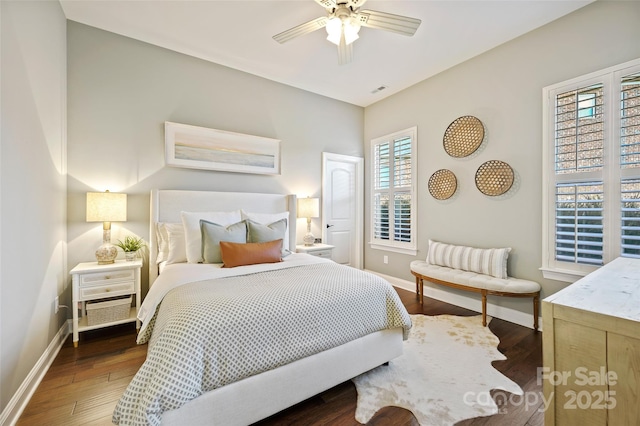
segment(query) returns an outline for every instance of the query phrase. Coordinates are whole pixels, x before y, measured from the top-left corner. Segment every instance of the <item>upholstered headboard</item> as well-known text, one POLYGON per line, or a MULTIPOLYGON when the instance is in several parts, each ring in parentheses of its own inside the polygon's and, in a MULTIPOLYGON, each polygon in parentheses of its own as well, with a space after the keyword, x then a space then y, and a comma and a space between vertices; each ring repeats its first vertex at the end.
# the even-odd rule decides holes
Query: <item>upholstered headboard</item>
POLYGON ((229 192, 198 191, 190 190, 160 190, 156 189, 151 191, 150 215, 149 274, 149 286, 153 283, 158 275, 158 267, 156 260, 158 253, 158 247, 156 239, 156 224, 160 222, 181 223, 181 211, 196 212, 227 211, 242 209, 248 212, 259 213, 276 213, 289 211, 289 247, 295 247, 296 241, 296 196, 294 195, 229 192))

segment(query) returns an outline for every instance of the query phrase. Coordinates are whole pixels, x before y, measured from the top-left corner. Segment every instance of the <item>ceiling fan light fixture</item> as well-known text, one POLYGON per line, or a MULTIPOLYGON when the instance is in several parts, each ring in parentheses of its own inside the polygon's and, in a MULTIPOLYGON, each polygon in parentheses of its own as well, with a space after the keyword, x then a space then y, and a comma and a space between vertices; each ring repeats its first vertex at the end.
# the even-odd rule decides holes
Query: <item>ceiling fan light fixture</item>
POLYGON ((292 39, 312 32, 324 27, 327 32, 327 40, 338 47, 338 63, 342 65, 350 63, 353 56, 353 42, 359 38, 358 34, 361 26, 393 32, 407 36, 413 36, 422 21, 419 19, 372 10, 361 10, 361 6, 368 0, 314 0, 325 9, 327 14, 289 29, 273 36, 274 41, 282 44, 292 39))
POLYGON ((339 45, 342 34, 342 22, 340 18, 336 17, 331 17, 327 22, 326 26, 326 30, 328 35, 327 40, 336 45, 339 45))
POLYGON ((334 44, 339 45, 342 36, 344 35, 346 45, 350 44, 359 38, 358 33, 360 29, 360 25, 351 18, 332 17, 327 22, 326 27, 327 35, 327 40, 334 44))
POLYGON ((359 38, 358 33, 360 29, 360 25, 356 24, 353 19, 349 18, 343 22, 343 28, 345 39, 346 45, 350 44, 359 38))

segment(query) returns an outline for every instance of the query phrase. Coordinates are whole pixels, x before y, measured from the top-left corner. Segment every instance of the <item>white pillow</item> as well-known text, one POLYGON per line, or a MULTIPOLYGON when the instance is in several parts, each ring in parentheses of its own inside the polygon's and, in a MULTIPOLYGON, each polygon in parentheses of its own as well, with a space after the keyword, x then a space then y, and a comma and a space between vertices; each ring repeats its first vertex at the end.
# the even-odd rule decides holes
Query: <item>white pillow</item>
POLYGON ((164 225, 168 238, 168 250, 166 260, 167 264, 178 263, 184 263, 187 261, 185 244, 185 235, 182 223, 165 223, 164 225))
POLYGON ((283 245, 283 250, 289 250, 289 236, 290 220, 288 211, 284 212, 276 213, 258 213, 246 212, 242 209, 242 220, 246 220, 249 219, 260 224, 265 225, 269 225, 279 220, 286 219, 287 221, 287 225, 284 238, 283 245))
POLYGON ((157 254, 156 263, 158 264, 167 260, 169 252, 169 238, 168 233, 166 227, 166 223, 156 223, 156 236, 157 254))
POLYGON ((241 221, 241 214, 240 210, 236 210, 229 212, 181 212, 181 217, 184 228, 186 251, 186 258, 188 263, 199 263, 203 262, 202 253, 202 242, 200 224, 200 219, 219 224, 217 225, 227 226, 241 221))

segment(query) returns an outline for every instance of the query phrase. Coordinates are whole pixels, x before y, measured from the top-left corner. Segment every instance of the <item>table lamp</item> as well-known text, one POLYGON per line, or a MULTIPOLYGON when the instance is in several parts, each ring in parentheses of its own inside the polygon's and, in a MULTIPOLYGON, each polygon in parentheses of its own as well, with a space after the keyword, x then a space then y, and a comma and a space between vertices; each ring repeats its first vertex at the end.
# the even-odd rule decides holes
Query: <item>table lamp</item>
POLYGON ((303 241, 305 246, 313 246, 315 241, 315 237, 311 232, 311 218, 315 218, 319 217, 319 198, 299 198, 297 206, 297 218, 307 218, 307 234, 304 236, 303 241))
POLYGON ((107 190, 106 192, 87 192, 86 219, 87 222, 103 222, 103 244, 96 250, 96 258, 99 264, 107 264, 114 263, 118 253, 116 246, 111 244, 111 222, 122 222, 127 220, 127 195, 120 193, 112 193, 107 190))

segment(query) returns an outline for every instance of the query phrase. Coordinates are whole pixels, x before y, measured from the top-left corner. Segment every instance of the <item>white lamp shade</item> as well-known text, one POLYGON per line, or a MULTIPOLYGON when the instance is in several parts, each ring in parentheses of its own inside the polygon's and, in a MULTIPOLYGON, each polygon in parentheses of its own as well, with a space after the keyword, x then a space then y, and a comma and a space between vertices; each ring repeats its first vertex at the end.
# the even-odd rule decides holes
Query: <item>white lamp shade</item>
POLYGON ((350 44, 359 38, 358 33, 360 29, 360 25, 355 21, 350 18, 346 22, 345 20, 343 27, 344 34, 345 38, 345 42, 348 46, 350 44))
POLYGON ((299 198, 297 206, 297 217, 302 218, 315 218, 319 217, 319 198, 299 198))
POLYGON ((99 193, 91 192, 87 193, 86 222, 123 222, 127 220, 127 195, 120 193, 112 193, 108 191, 99 193))
POLYGON ((342 32, 342 23, 341 19, 337 17, 334 17, 329 19, 325 27, 328 35, 327 40, 337 45, 339 45, 342 32))

